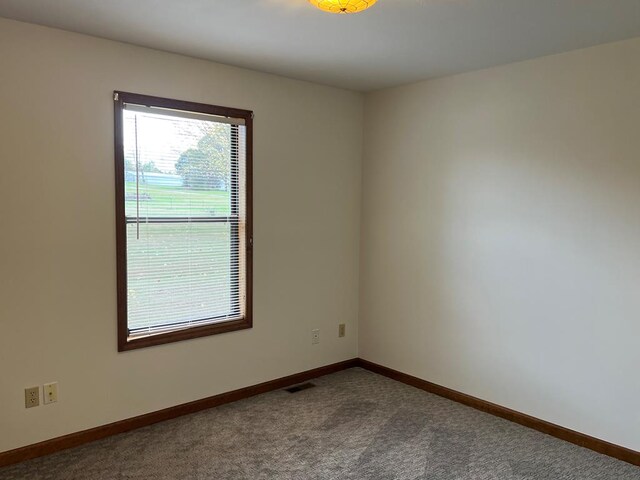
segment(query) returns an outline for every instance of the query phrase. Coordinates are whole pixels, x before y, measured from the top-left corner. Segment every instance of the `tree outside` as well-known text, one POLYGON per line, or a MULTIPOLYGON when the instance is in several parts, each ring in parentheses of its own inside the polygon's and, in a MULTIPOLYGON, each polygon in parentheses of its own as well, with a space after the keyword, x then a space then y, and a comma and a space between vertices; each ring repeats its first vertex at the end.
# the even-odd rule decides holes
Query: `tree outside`
POLYGON ((185 187, 196 190, 223 190, 227 188, 230 171, 230 126, 223 124, 208 124, 202 127, 202 135, 195 148, 190 148, 181 154, 175 166, 176 171, 183 179, 185 187))

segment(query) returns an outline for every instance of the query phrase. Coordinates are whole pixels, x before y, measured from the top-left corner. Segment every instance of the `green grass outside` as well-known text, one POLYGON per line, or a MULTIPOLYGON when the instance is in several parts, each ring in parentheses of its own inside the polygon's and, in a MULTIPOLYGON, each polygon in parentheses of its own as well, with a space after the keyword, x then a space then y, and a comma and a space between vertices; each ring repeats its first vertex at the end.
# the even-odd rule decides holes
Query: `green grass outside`
POLYGON ((128 292, 129 325, 133 328, 145 326, 149 322, 166 320, 175 322, 201 319, 224 314, 229 311, 231 272, 229 257, 231 245, 229 225, 225 223, 155 224, 141 223, 138 239, 136 224, 129 224, 127 228, 128 292))
MULTIPOLYGON (((229 192, 216 190, 191 190, 183 187, 140 184, 139 188, 140 204, 140 217, 153 216, 225 216, 230 212, 229 192)), ((136 182, 125 182, 125 207, 127 216, 135 217, 137 208, 136 201, 136 182)))
MULTIPOLYGON (((161 320, 177 321, 194 320, 224 314, 229 310, 231 272, 229 263, 230 237, 228 224, 151 224, 144 222, 144 217, 169 217, 226 216, 230 213, 229 192, 216 190, 192 190, 178 186, 141 185, 139 185, 141 223, 138 237, 136 224, 129 224, 127 228, 128 292, 129 323, 131 328, 142 327, 149 322, 161 320)), ((125 182, 126 216, 136 217, 136 182, 125 182)))

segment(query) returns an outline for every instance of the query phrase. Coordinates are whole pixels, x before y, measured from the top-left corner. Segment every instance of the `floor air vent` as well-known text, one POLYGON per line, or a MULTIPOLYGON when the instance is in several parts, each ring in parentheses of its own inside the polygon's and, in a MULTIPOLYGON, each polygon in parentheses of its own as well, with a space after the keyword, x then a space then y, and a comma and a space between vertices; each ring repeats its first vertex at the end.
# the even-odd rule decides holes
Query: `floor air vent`
POLYGON ((315 387, 315 384, 311 383, 306 383, 294 386, 285 389, 286 391, 290 393, 294 393, 311 388, 315 387))

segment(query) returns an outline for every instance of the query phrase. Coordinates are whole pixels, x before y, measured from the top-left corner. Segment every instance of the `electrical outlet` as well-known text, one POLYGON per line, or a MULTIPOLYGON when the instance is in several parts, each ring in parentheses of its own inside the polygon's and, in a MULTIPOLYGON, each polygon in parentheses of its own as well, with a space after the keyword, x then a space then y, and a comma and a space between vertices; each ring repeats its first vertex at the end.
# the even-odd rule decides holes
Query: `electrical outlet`
POLYGON ((40 396, 39 386, 34 387, 25 388, 25 408, 30 408, 39 406, 40 396))
POLYGON ((320 342, 320 331, 319 329, 315 329, 313 330, 312 331, 312 344, 319 344, 320 342))
POLYGON ((346 331, 346 324, 339 324, 338 335, 340 337, 345 337, 346 331))
POLYGON ((48 404, 53 403, 58 401, 58 385, 57 381, 52 383, 44 384, 43 386, 44 404, 48 404))

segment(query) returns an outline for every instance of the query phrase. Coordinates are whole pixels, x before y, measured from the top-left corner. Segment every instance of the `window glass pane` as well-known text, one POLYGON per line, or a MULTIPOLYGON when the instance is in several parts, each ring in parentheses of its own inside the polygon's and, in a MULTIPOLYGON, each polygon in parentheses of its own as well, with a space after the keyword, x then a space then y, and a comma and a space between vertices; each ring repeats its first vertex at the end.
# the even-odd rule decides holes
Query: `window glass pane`
POLYGON ((238 295, 238 246, 234 233, 235 225, 228 223, 144 223, 138 224, 134 222, 127 225, 127 255, 128 321, 130 330, 162 325, 175 324, 219 317, 222 321, 239 316, 240 307, 238 295))
POLYGON ((250 138, 252 113, 248 111, 115 91, 117 125, 121 125, 116 134, 116 157, 119 174, 116 180, 118 221, 118 340, 120 351, 251 327, 251 221, 247 201, 250 197, 250 138))
POLYGON ((125 175, 125 208, 127 217, 191 217, 228 216, 231 210, 230 203, 231 179, 237 175, 232 160, 231 125, 226 124, 158 114, 136 112, 125 110, 123 116, 125 175))

